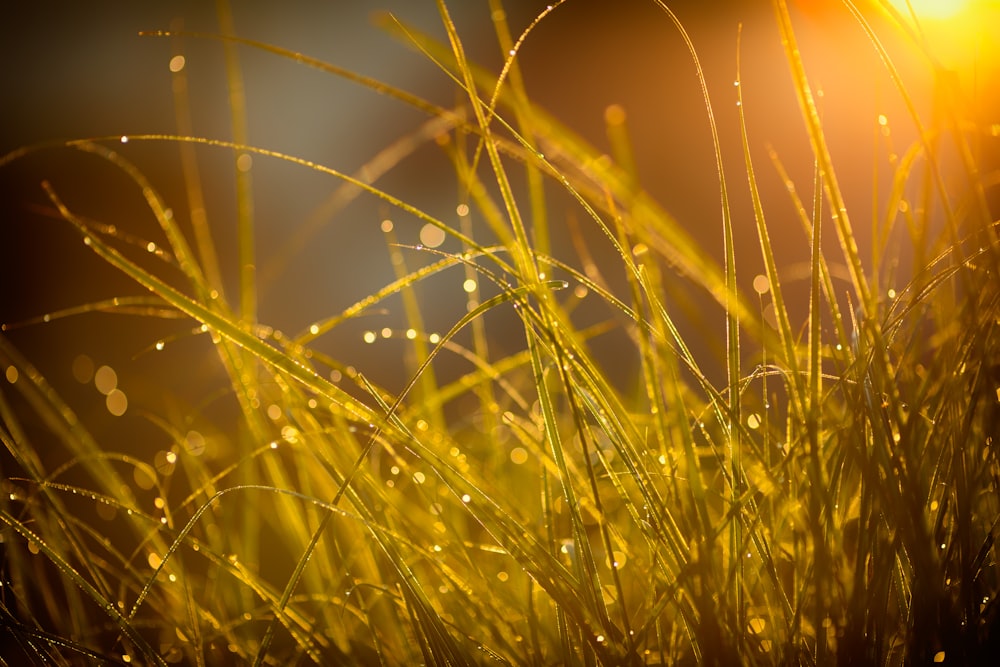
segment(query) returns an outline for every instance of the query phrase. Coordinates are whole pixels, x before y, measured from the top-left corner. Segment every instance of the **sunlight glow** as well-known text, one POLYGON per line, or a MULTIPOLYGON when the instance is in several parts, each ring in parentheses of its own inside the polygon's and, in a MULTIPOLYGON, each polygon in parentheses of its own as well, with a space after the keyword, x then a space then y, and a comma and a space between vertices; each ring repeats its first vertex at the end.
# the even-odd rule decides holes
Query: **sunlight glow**
POLYGON ((957 14, 969 5, 969 0, 908 0, 889 0, 890 3, 905 16, 911 17, 910 6, 919 19, 947 19, 957 14))

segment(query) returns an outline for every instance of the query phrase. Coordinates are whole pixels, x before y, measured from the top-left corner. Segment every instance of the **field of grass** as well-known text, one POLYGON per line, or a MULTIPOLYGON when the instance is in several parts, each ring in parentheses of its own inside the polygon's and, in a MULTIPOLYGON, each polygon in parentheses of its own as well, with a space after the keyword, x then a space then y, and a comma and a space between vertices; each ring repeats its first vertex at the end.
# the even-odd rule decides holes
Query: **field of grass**
MULTIPOLYGON (((695 44, 666 1, 651 0, 664 18, 664 36, 687 47, 714 153, 719 207, 696 222, 674 218, 641 187, 623 108, 606 112, 608 154, 593 147, 531 101, 517 53, 572 0, 545 6, 527 28, 508 26, 499 0, 489 0, 502 69, 493 72, 472 62, 445 0, 436 2, 446 40, 437 41, 385 15, 382 26, 452 80, 456 102, 450 107, 281 46, 240 38, 222 1, 219 34, 150 35, 173 45, 208 43, 225 52, 231 129, 226 138, 192 134, 184 121, 199 102, 177 91, 177 133, 99 137, 34 145, 0 156, 0 177, 20 164, 70 152, 118 173, 122 191, 142 193, 147 223, 103 218, 65 202, 56 181, 43 183, 46 215, 78 233, 79 245, 139 287, 114 298, 95 296, 65 311, 38 304, 37 318, 5 323, 0 338, 0 476, 0 662, 7 664, 633 665, 984 664, 1000 652, 1000 572, 994 540, 1000 528, 1000 240, 990 200, 999 176, 979 168, 979 146, 1000 132, 1000 117, 981 119, 962 103, 956 79, 940 76, 938 113, 923 119, 883 40, 905 38, 920 49, 911 18, 889 6, 843 4, 911 116, 892 120, 913 129, 913 145, 892 146, 883 116, 865 137, 891 167, 871 185, 872 208, 850 207, 840 184, 853 166, 832 158, 822 105, 797 42, 796 13, 779 0, 770 7, 813 168, 789 173, 777 151, 764 164, 742 104, 743 80, 721 92, 706 84, 695 44), (271 256, 258 240, 253 205, 258 165, 274 163, 326 180, 340 211, 356 198, 380 201, 388 270, 382 288, 289 332, 263 320, 262 268, 271 256), (352 174, 249 142, 240 57, 252 55, 293 62, 377 92, 424 115, 424 123, 352 174), (136 318, 145 328, 130 356, 192 370, 183 386, 149 377, 141 398, 82 355, 72 373, 105 393, 107 413, 141 413, 143 447, 104 413, 85 412, 13 342, 54 324, 117 327, 136 318), (447 159, 458 194, 447 217, 422 208, 381 185, 380 175, 429 148, 447 159), (227 158, 235 183, 224 234, 204 208, 197 160, 227 158), (129 154, 151 148, 180 157, 185 197, 169 202, 129 154), (720 140, 713 100, 738 103, 739 144, 720 140), (374 346, 398 362, 391 378, 357 361, 374 346), (438 299, 459 299, 464 313, 444 322, 430 312, 438 299), (703 248, 691 230, 707 223, 720 229, 721 248, 703 248), (764 171, 788 184, 781 197, 761 196, 764 171), (729 199, 749 187, 752 216, 735 215, 729 199), (779 251, 777 236, 809 259, 795 268, 779 251), (403 221, 421 230, 421 245, 401 243, 403 221), (736 227, 756 229, 757 245, 737 244, 736 227), (353 344, 323 346, 346 328, 353 344), (741 263, 764 268, 748 281, 741 263)), ((316 286, 305 284, 296 302, 306 303, 316 286)), ((174 81, 186 75, 175 50, 174 81)), ((59 276, 79 289, 86 276, 59 276)))

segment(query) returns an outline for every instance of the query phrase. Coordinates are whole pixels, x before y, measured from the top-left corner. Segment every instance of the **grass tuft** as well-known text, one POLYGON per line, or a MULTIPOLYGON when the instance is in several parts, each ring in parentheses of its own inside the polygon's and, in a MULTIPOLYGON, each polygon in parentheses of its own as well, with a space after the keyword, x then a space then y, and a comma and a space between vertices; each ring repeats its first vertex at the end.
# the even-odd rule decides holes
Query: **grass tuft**
POLYGON ((186 39, 220 44, 225 54, 232 140, 195 135, 186 88, 176 87, 178 132, 92 138, 27 146, 0 158, 4 171, 32 156, 75 151, 117 171, 139 192, 155 226, 144 232, 88 217, 46 181, 44 214, 68 224, 90 252, 144 291, 62 308, 4 326, 0 338, 2 458, 0 639, 10 660, 44 664, 483 664, 661 665, 672 664, 985 664, 1000 645, 1000 575, 994 546, 1000 526, 1000 243, 986 193, 997 177, 982 171, 970 146, 980 132, 957 103, 926 125, 883 41, 910 28, 895 9, 880 18, 845 2, 910 113, 917 140, 891 164, 887 190, 873 184, 872 261, 866 264, 856 223, 867 213, 849 208, 831 143, 787 3, 774 0, 773 10, 812 165, 800 183, 773 148, 768 155, 788 198, 768 199, 740 67, 742 31, 735 47, 738 146, 727 145, 694 41, 668 2, 654 0, 693 62, 715 158, 722 248, 706 248, 643 190, 623 108, 606 113, 609 158, 532 103, 522 70, 521 50, 570 3, 555 2, 515 37, 499 0, 489 2, 503 63, 498 74, 473 64, 445 0, 437 0, 444 43, 386 15, 377 20, 451 80, 457 101, 450 107, 300 53, 239 36, 228 3, 219 3, 220 34, 154 31, 182 52, 186 39), (251 142, 240 55, 289 60, 381 94, 425 114, 427 121, 352 174, 251 142), (158 390, 141 407, 157 453, 136 454, 130 440, 65 398, 12 342, 26 331, 113 316, 135 317, 160 332, 134 346, 136 360, 155 353, 194 366, 183 345, 204 342, 226 382, 158 390), (391 270, 379 288, 287 335, 265 323, 267 282, 292 265, 324 218, 363 198, 378 202, 391 270), (335 194, 278 250, 261 248, 246 155, 327 179, 335 194), (427 148, 437 149, 453 168, 458 216, 441 216, 397 195, 383 177, 427 148), (231 249, 205 209, 198 160, 213 151, 234 158, 236 239, 231 249), (179 150, 189 212, 176 215, 151 178, 124 156, 133 146, 179 150), (327 347, 324 341, 375 316, 397 322, 366 332, 367 341, 403 349, 393 378, 358 361, 360 349, 327 347), (741 158, 759 250, 738 245, 731 154, 741 158), (810 260, 798 276, 773 240, 786 207, 792 206, 810 260), (464 314, 444 323, 433 308, 435 280, 458 278, 464 286, 464 314), (444 234, 447 244, 406 245, 388 216, 406 216, 444 234), (694 294, 721 326, 692 329, 684 306, 694 294), (763 265, 752 299, 741 285, 737 261, 763 265), (958 147, 955 167, 943 139, 958 147), (906 274, 896 255, 914 260, 906 274), (223 289, 231 269, 237 290, 223 289))

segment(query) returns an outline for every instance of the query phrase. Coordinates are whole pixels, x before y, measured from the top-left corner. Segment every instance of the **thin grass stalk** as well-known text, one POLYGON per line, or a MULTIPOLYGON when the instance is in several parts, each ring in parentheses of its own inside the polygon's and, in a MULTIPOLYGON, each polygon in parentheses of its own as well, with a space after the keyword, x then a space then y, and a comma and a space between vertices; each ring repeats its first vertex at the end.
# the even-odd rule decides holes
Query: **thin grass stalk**
POLYGON ((740 319, 738 315, 735 258, 732 223, 720 141, 707 84, 696 50, 687 32, 673 11, 661 0, 656 0, 656 4, 668 15, 680 34, 694 63, 712 135, 720 193, 725 253, 725 268, 726 354, 729 418, 727 431, 732 485, 731 498, 735 514, 730 527, 730 570, 735 577, 731 602, 736 614, 738 628, 746 628, 746 612, 743 587, 743 540, 739 502, 743 489, 740 394, 740 342, 739 337, 740 319))
MULTIPOLYGON (((240 271, 240 311, 242 320, 248 324, 256 323, 257 299, 256 260, 252 179, 251 170, 241 168, 239 161, 242 155, 235 155, 233 164, 236 183, 236 195, 238 251, 240 271)), ((233 40, 223 38, 230 117, 230 123, 234 144, 249 145, 245 90, 238 50, 233 40)), ((231 7, 228 0, 216 0, 216 12, 222 36, 226 37, 236 34, 231 7)), ((247 372, 254 373, 248 367, 247 372)))
MULTIPOLYGON (((188 203, 188 211, 198 253, 199 265, 203 268, 209 289, 214 291, 225 301, 221 272, 218 263, 218 256, 209 226, 200 173, 194 146, 186 143, 179 143, 177 147, 181 161, 181 171, 188 203)), ((178 134, 188 136, 194 135, 187 75, 185 68, 180 68, 172 75, 172 93, 174 104, 174 116, 178 134)), ((171 40, 174 57, 183 56, 183 36, 176 33, 171 40)), ((176 30, 182 30, 182 21, 178 18, 176 30)))
MULTIPOLYGON (((851 338, 847 331, 844 319, 833 283, 833 277, 825 253, 821 253, 819 258, 823 295, 830 313, 836 334, 836 339, 841 348, 834 348, 842 354, 835 356, 845 357, 851 349, 851 338)), ((805 232, 807 240, 811 240, 813 233, 813 226, 811 216, 805 209, 794 183, 789 176, 776 152, 769 147, 769 157, 779 177, 786 186, 790 199, 805 232)), ((812 183, 816 183, 815 175, 812 183)))
POLYGON ((812 148, 822 174, 825 193, 831 205, 831 214, 835 223, 842 250, 847 261, 853 285, 865 314, 870 317, 874 316, 874 303, 868 281, 861 262, 857 245, 842 193, 834 172, 832 161, 825 140, 818 112, 799 52, 785 0, 772 0, 787 61, 791 71, 794 88, 805 123, 812 148))
POLYGON ((820 276, 819 265, 822 254, 821 245, 823 186, 824 175, 817 162, 815 167, 812 224, 812 236, 810 246, 810 286, 808 347, 809 351, 808 367, 808 390, 805 415, 806 439, 809 455, 809 469, 810 485, 815 489, 810 495, 810 526, 813 532, 813 550, 814 568, 813 594, 815 598, 814 624, 816 635, 816 664, 823 664, 828 658, 828 643, 823 628, 832 604, 831 593, 831 582, 834 574, 830 558, 826 529, 833 524, 831 513, 832 499, 824 492, 828 487, 827 475, 822 460, 820 437, 822 407, 821 402, 821 389, 819 292, 820 276))
MULTIPOLYGON (((566 391, 566 397, 579 437, 582 456, 585 462, 587 475, 596 512, 599 529, 621 612, 622 629, 626 654, 630 656, 634 655, 633 637, 628 616, 627 603, 619 574, 614 550, 600 494, 600 490, 591 453, 596 451, 590 438, 573 390, 573 382, 567 371, 568 362, 562 355, 557 353, 556 367, 566 391)), ((616 629, 608 616, 606 630, 616 629)), ((610 642, 615 641, 615 637, 604 637, 604 640, 610 642)), ((597 566, 596 562, 593 575, 597 579, 597 566)))
POLYGON ((505 170, 502 164, 496 144, 492 139, 492 133, 469 66, 466 61, 463 46, 444 0, 437 0, 437 6, 448 35, 459 73, 463 81, 463 86, 467 93, 480 131, 482 142, 486 150, 508 219, 514 234, 514 246, 509 248, 518 269, 518 277, 529 284, 536 285, 539 281, 537 265, 533 257, 525 227, 505 170))
MULTIPOLYGON (((511 91, 516 123, 528 151, 533 154, 539 153, 530 114, 530 105, 516 57, 518 48, 529 32, 541 18, 551 12, 554 7, 547 8, 529 26, 515 43, 511 35, 502 0, 490 0, 489 5, 496 35, 502 53, 508 54, 493 97, 488 107, 490 116, 494 116, 494 104, 501 88, 505 82, 511 91)), ((525 160, 525 168, 532 225, 532 238, 534 250, 543 255, 550 254, 548 214, 544 190, 543 175, 535 160, 525 160)), ((547 268, 541 264, 538 270, 544 274, 547 268)))
MULTIPOLYGON (((476 385, 476 392, 481 405, 486 406, 485 415, 485 433, 497 433, 500 426, 499 415, 499 405, 497 401, 492 382, 489 375, 484 375, 484 380, 476 385)), ((488 339, 484 319, 478 318, 472 322, 473 352, 478 360, 486 360, 490 356, 488 339)), ((473 235, 471 214, 460 215, 460 229, 463 235, 469 237, 473 235)), ((464 267, 465 280, 477 280, 475 268, 470 264, 466 263, 464 267)), ((467 212, 471 200, 466 192, 460 196, 459 208, 464 207, 467 212)), ((467 308, 473 305, 473 296, 470 294, 467 308)), ((470 253, 473 249, 466 247, 463 253, 470 253)), ((488 368, 484 361, 481 367, 488 368)), ((459 150, 464 153, 464 146, 459 150)), ((498 377, 494 372, 489 374, 498 377)), ((427 400, 433 400, 431 396, 427 400)))
MULTIPOLYGON (((408 274, 405 257, 396 243, 394 232, 391 228, 385 232, 391 260, 397 279, 401 284, 400 295, 402 299, 406 321, 409 328, 420 333, 426 329, 423 320, 417 295, 413 287, 414 283, 405 279, 408 274)), ((417 335, 412 341, 411 373, 422 366, 423 370, 420 374, 419 389, 416 400, 425 404, 437 393, 438 387, 433 366, 423 364, 429 354, 426 340, 417 335)), ((427 420, 434 429, 440 431, 445 431, 445 418, 442 410, 424 412, 427 420)))
MULTIPOLYGON (((736 65, 737 71, 736 85, 738 113, 742 146, 751 199, 769 290, 771 294, 784 361, 787 366, 792 383, 789 388, 790 408, 793 418, 801 420, 808 409, 802 375, 799 371, 799 364, 795 346, 795 341, 783 292, 758 186, 750 150, 749 135, 746 124, 740 63, 741 59, 741 48, 742 24, 737 33, 736 65)), ((808 374, 811 380, 816 366, 809 366, 808 374)), ((810 322, 814 321, 810 313, 810 322)))

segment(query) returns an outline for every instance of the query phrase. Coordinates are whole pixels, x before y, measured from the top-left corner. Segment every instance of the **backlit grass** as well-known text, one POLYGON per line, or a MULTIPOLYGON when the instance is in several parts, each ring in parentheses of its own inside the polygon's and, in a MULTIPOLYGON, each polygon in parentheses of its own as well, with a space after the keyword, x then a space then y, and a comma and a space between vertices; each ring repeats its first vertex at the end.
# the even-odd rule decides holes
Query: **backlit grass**
MULTIPOLYGON (((893 159, 887 196, 873 183, 874 210, 848 207, 822 117, 786 2, 774 0, 773 13, 814 165, 812 174, 788 174, 778 152, 762 165, 736 78, 742 146, 721 140, 695 44, 664 1, 664 36, 688 46, 712 135, 720 206, 707 217, 722 230, 722 248, 701 248, 684 220, 675 220, 638 186, 623 110, 607 112, 611 156, 604 156, 531 102, 517 53, 541 21, 559 21, 561 2, 546 9, 519 35, 494 11, 503 70, 492 73, 471 62, 445 2, 438 0, 444 43, 384 16, 385 27, 450 76, 459 101, 450 108, 302 54, 236 36, 224 9, 220 34, 187 34, 226 52, 232 134, 221 138, 181 133, 92 138, 28 147, 0 158, 2 170, 47 151, 76 151, 119 170, 143 196, 157 235, 141 239, 126 220, 100 220, 63 202, 58 186, 43 182, 51 214, 76 231, 83 245, 146 291, 112 298, 6 325, 0 340, 3 491, 2 632, 5 659, 13 663, 264 664, 824 664, 985 663, 1000 647, 995 536, 1000 518, 1000 280, 1000 245, 986 196, 997 175, 980 173, 972 147, 987 132, 956 104, 932 124, 922 120, 868 13, 845 3, 910 110, 917 140, 893 159), (250 163, 281 161, 328 180, 345 204, 357 197, 381 201, 390 267, 384 288, 293 333, 280 332, 259 317, 264 252, 256 243, 250 163), (227 387, 185 386, 185 399, 142 408, 158 439, 149 458, 102 426, 97 432, 10 341, 16 332, 108 312, 167 324, 133 353, 167 355, 173 365, 195 364, 183 344, 209 340, 227 387), (257 51, 350 80, 427 114, 426 124, 352 174, 249 142, 239 54, 257 51), (381 188, 377 177, 430 144, 449 160, 458 189, 455 217, 438 217, 381 188), (203 150, 234 157, 236 247, 224 247, 204 211, 195 169, 203 150), (181 213, 129 159, 130 148, 154 146, 181 154, 191 212, 181 213), (431 320, 432 281, 445 276, 462 287, 466 314, 447 322, 431 320), (354 359, 369 344, 400 360, 394 382, 381 383, 354 359), (796 235, 811 260, 796 280, 771 238, 796 235), (689 332, 685 303, 691 296, 720 323, 689 332), (395 215, 416 221, 431 242, 400 244, 395 215), (766 169, 788 182, 787 197, 764 198, 757 182, 766 169), (360 321, 355 347, 329 351, 322 339, 360 321), (734 215, 729 193, 749 186, 753 217, 734 215), (743 257, 765 267, 749 291, 740 281, 743 257), (736 246, 736 224, 756 226, 758 247, 736 246), (791 231, 768 223, 790 209, 798 216, 791 231), (381 324, 380 309, 396 310, 404 326, 381 324), (858 245, 858 228, 873 228, 874 249, 858 245), (572 248, 556 248, 553 231, 566 228, 572 248), (913 270, 898 275, 896 256, 912 258, 913 270), (744 156, 741 173, 725 169, 732 154, 744 156)), ((124 393, 109 379, 106 407, 125 413, 124 393)))

